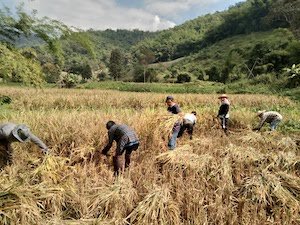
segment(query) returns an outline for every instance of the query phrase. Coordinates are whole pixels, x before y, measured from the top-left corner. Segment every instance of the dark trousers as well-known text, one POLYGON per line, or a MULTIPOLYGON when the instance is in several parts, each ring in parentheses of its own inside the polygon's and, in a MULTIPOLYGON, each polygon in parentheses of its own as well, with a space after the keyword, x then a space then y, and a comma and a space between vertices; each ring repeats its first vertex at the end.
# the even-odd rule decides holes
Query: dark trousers
POLYGON ((225 133, 227 133, 228 125, 228 118, 222 117, 220 117, 220 120, 221 126, 225 133))
POLYGON ((0 140, 0 169, 4 168, 7 165, 11 165, 12 161, 12 152, 11 143, 9 141, 5 140, 0 140))
POLYGON ((132 151, 134 151, 138 149, 139 145, 139 143, 129 146, 126 146, 125 144, 124 151, 116 151, 116 152, 115 156, 113 156, 114 174, 115 176, 119 175, 119 170, 123 168, 121 161, 122 161, 121 157, 122 157, 123 152, 125 152, 125 168, 129 167, 130 163, 131 155, 132 151))
POLYGON ((192 139, 193 133, 194 124, 190 123, 184 123, 180 128, 180 130, 177 137, 181 137, 186 129, 187 131, 188 135, 189 133, 190 139, 192 139))

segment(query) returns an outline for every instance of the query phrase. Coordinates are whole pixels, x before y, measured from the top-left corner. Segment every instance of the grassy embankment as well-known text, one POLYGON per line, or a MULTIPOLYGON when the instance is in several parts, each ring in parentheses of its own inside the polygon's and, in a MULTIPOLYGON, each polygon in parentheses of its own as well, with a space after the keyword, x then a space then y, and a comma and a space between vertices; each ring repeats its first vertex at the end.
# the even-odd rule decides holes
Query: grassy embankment
POLYGON ((52 152, 47 158, 41 154, 37 147, 30 143, 23 144, 14 143, 13 165, 7 167, 0 172, 0 224, 166 224, 298 224, 300 208, 299 149, 299 104, 285 97, 258 95, 229 95, 232 103, 231 112, 230 136, 224 136, 214 118, 218 108, 217 94, 173 94, 184 111, 196 110, 200 116, 192 142, 186 136, 178 141, 178 148, 174 151, 167 151, 166 146, 167 135, 175 119, 166 115, 164 101, 166 94, 121 92, 108 90, 78 90, 46 89, 42 90, 27 88, 1 87, 0 94, 12 97, 12 103, 6 107, 1 106, 0 115, 1 122, 9 121, 28 124, 33 132, 48 144, 52 152), (142 143, 138 151, 134 152, 130 169, 115 181, 112 175, 111 158, 101 157, 99 165, 95 165, 87 156, 94 156, 95 150, 102 148, 106 141, 105 122, 110 119, 131 125, 137 131, 142 143), (259 109, 272 109, 280 111, 284 115, 284 120, 276 132, 270 134, 266 127, 260 132, 252 132, 251 128, 258 123, 254 113, 259 109))

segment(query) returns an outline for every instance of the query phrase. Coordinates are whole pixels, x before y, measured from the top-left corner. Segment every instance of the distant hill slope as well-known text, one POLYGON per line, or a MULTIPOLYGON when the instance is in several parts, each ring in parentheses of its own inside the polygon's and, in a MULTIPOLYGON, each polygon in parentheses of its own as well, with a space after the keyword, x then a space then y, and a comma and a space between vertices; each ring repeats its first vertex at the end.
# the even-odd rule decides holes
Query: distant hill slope
MULTIPOLYGON (((173 64, 173 70, 184 71, 188 72, 196 78, 204 79, 204 75, 211 76, 218 76, 223 68, 228 67, 230 68, 232 76, 244 76, 248 77, 255 76, 260 72, 276 71, 280 70, 284 62, 288 63, 289 57, 289 53, 287 50, 288 46, 296 40, 293 34, 287 29, 280 28, 271 31, 259 32, 255 32, 248 34, 238 35, 225 39, 205 48, 202 49, 198 52, 190 56, 186 57, 182 60, 173 64)), ((233 80, 238 79, 238 77, 232 77, 229 79, 233 80)))
POLYGON ((278 28, 290 28, 296 35, 300 27, 300 0, 249 0, 248 1, 237 4, 224 11, 199 17, 174 28, 160 32, 153 39, 146 39, 138 43, 135 48, 145 47, 150 49, 155 53, 157 62, 163 62, 190 55, 198 52, 198 51, 219 41, 236 35, 247 34, 271 30, 278 28))
MULTIPOLYGON (((91 30, 84 32, 80 32, 88 42, 90 47, 95 53, 97 59, 107 63, 109 57, 112 50, 117 48, 121 50, 125 54, 130 54, 130 48, 134 45, 143 40, 155 36, 156 32, 148 32, 137 30, 112 30, 108 29, 104 31, 97 31, 91 30)), ((76 43, 74 43, 74 39, 71 35, 68 39, 68 37, 64 40, 66 51, 72 52, 70 54, 76 55, 76 54, 80 55, 84 53, 84 51, 82 48, 78 47, 76 43)))

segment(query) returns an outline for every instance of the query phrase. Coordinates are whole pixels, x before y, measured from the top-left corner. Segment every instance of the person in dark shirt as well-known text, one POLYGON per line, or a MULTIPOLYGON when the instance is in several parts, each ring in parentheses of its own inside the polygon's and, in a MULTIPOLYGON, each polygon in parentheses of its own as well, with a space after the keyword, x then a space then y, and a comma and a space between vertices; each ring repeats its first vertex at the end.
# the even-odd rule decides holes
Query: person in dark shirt
POLYGON ((134 130, 128 126, 124 124, 117 124, 113 121, 108 121, 106 125, 106 127, 108 131, 108 143, 104 148, 101 153, 108 156, 108 152, 112 146, 114 140, 117 144, 117 145, 114 157, 113 155, 114 174, 115 176, 119 175, 119 173, 120 169, 124 167, 122 166, 121 165, 121 157, 125 151, 125 168, 129 167, 130 163, 130 160, 132 151, 137 150, 139 146, 139 140, 134 130))
POLYGON ((227 134, 228 126, 229 113, 229 109, 230 103, 226 94, 222 94, 222 95, 218 97, 221 100, 220 105, 217 117, 219 117, 220 118, 221 126, 225 133, 226 134, 227 134))
MULTIPOLYGON (((174 125, 172 129, 172 133, 170 139, 169 137, 168 146, 169 150, 171 150, 175 149, 176 145, 176 140, 178 136, 179 132, 181 128, 181 122, 179 121, 177 121, 174 125)), ((174 100, 173 96, 167 96, 166 101, 167 106, 167 111, 173 114, 177 114, 182 115, 182 112, 179 106, 174 100)))
POLYGON ((167 107, 168 105, 167 111, 173 114, 178 114, 182 111, 181 110, 179 106, 175 101, 174 103, 174 98, 171 96, 167 96, 166 101, 167 107))

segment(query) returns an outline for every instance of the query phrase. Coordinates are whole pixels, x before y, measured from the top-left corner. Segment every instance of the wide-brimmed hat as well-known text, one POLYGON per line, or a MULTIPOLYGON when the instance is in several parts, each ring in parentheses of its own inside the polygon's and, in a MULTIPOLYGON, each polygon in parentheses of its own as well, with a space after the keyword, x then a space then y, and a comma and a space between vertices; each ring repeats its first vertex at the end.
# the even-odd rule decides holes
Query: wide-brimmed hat
POLYGON ((18 141, 23 142, 27 141, 30 137, 30 132, 29 128, 25 125, 21 124, 22 125, 17 125, 12 131, 13 136, 18 140, 18 141))
POLYGON ((267 111, 265 110, 260 110, 257 112, 257 116, 258 116, 264 113, 265 112, 267 111))
POLYGON ((219 96, 218 99, 224 98, 228 98, 229 97, 225 94, 223 94, 219 96))

